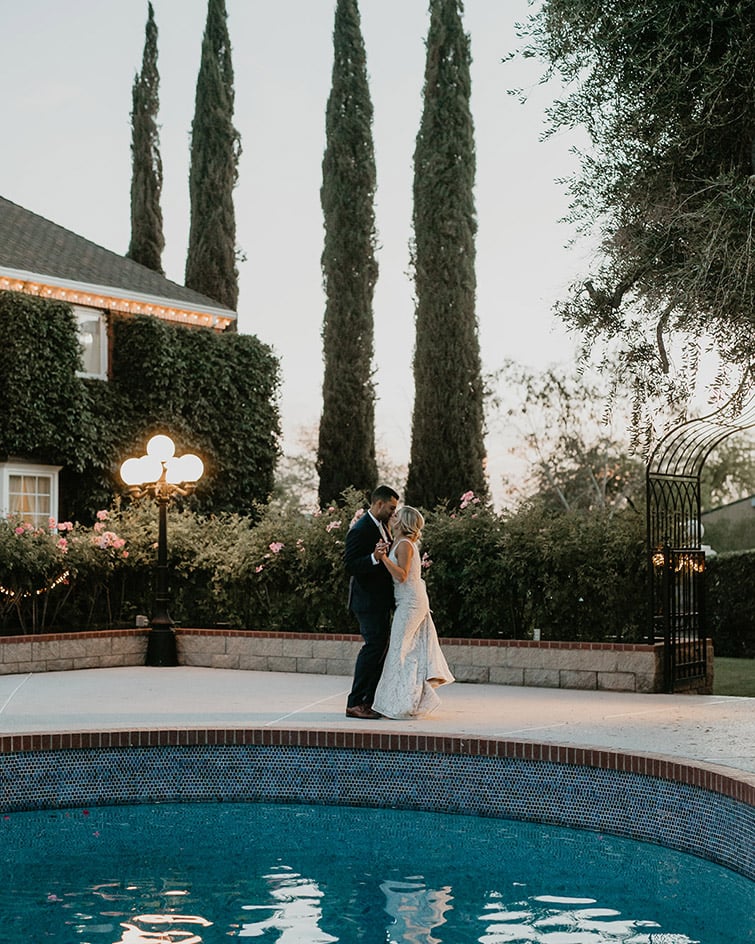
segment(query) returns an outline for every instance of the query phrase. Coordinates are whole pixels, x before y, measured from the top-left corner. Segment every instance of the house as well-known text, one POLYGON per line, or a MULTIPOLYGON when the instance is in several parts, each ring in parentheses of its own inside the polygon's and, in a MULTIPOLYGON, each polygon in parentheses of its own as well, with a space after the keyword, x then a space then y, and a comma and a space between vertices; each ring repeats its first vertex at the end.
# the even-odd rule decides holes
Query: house
POLYGON ((755 547, 755 496, 748 496, 702 513, 701 520, 706 541, 718 551, 748 550, 755 547))
MULTIPOLYGON (((82 354, 80 377, 107 381, 110 367, 111 321, 114 316, 145 315, 187 326, 211 328, 217 333, 235 329, 237 318, 236 312, 133 261, 108 250, 0 196, 0 291, 9 291, 69 303, 77 320, 82 354)), ((27 457, 0 456, 0 514, 20 514, 39 525, 46 525, 49 517, 58 518, 59 466, 35 463, 27 457)), ((0 410, 12 409, 12 404, 0 404, 0 410)))

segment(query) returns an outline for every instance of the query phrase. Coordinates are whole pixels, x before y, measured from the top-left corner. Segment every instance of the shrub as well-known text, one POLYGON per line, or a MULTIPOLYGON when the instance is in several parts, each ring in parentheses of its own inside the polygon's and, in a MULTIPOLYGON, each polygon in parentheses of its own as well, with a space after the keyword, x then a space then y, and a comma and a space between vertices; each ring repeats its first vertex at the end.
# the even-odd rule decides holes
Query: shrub
POLYGON ((441 510, 427 518, 425 552, 431 563, 427 571, 428 590, 440 635, 494 638, 531 638, 536 627, 543 639, 595 641, 607 638, 632 641, 640 639, 646 634, 647 594, 645 588, 644 524, 636 514, 547 514, 537 503, 521 507, 516 513, 499 517, 467 493, 457 511, 447 514, 441 510))
POLYGON ((68 619, 88 624, 91 620, 100 594, 109 613, 110 590, 115 572, 123 565, 128 556, 124 540, 106 524, 108 511, 98 512, 98 522, 90 529, 78 527, 69 522, 57 523, 51 518, 48 527, 36 527, 22 518, 8 518, 0 522, 0 614, 5 627, 11 614, 15 615, 15 625, 22 632, 39 632, 49 625, 61 622, 65 625, 68 619))
POLYGON ((615 514, 595 512, 589 515, 567 514, 556 516, 541 530, 539 576, 541 583, 541 604, 538 608, 543 639, 590 641, 641 641, 647 633, 648 620, 644 521, 633 512, 615 514))
POLYGON ((194 504, 206 514, 233 511, 247 513, 272 492, 275 465, 280 451, 277 395, 280 382, 278 362, 271 349, 252 336, 172 324, 150 316, 111 316, 110 324, 112 376, 108 382, 78 377, 80 354, 76 320, 68 304, 0 290, 0 402, 14 406, 0 412, 0 456, 22 456, 61 467, 59 514, 90 523, 97 509, 109 504, 121 460, 139 450, 152 432, 171 432, 180 451, 200 452, 206 467, 194 504))
POLYGON ((716 655, 743 658, 755 658, 755 599, 752 576, 755 565, 755 551, 721 554, 706 562, 706 610, 708 622, 708 634, 713 638, 716 655))
POLYGON ((443 507, 427 515, 421 548, 424 572, 436 627, 440 636, 465 636, 515 638, 522 629, 510 617, 516 589, 508 580, 501 564, 504 535, 501 520, 471 493, 466 493, 457 510, 448 513, 443 507))

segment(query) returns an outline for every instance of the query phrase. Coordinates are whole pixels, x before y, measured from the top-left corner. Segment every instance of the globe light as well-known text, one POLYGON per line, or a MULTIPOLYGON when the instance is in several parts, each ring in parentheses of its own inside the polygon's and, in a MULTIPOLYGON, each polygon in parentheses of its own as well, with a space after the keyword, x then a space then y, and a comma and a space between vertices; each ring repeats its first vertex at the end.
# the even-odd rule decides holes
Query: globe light
POLYGON ((139 458, 138 461, 140 463, 141 483, 146 484, 156 482, 161 477, 162 471, 162 463, 157 457, 146 455, 139 458))
POLYGON ((166 462, 166 481, 171 484, 194 483, 200 478, 203 473, 203 465, 202 461, 198 456, 191 454, 184 455, 170 459, 166 462))
POLYGON ((165 461, 173 457, 175 453, 175 444, 171 438, 163 434, 159 434, 152 437, 147 444, 147 455, 155 458, 161 461, 165 461))
POLYGON ((128 487, 142 485, 141 466, 140 459, 134 457, 128 459, 123 462, 120 468, 120 474, 121 478, 128 487))
POLYGON ((184 466, 183 473, 183 477, 182 481, 191 483, 196 482, 200 479, 204 471, 204 466, 200 457, 190 453, 184 455, 182 458, 184 466))
POLYGON ((166 474, 165 478, 166 482, 172 485, 177 485, 185 481, 183 474, 183 456, 168 459, 165 463, 165 470, 166 474))

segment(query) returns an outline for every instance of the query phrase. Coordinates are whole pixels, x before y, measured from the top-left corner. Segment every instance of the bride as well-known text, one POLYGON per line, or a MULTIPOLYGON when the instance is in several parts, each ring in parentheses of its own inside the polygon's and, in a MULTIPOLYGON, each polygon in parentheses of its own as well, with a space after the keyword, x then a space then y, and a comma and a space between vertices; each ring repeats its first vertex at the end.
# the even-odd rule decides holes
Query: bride
POLYGON ((394 519, 394 541, 389 554, 382 550, 374 555, 389 571, 393 579, 396 609, 393 618, 388 652, 372 706, 374 711, 390 719, 406 719, 428 714, 439 706, 440 700, 434 688, 454 681, 440 646, 431 614, 425 582, 421 577, 419 545, 424 518, 418 510, 410 506, 403 506, 396 513, 394 519))

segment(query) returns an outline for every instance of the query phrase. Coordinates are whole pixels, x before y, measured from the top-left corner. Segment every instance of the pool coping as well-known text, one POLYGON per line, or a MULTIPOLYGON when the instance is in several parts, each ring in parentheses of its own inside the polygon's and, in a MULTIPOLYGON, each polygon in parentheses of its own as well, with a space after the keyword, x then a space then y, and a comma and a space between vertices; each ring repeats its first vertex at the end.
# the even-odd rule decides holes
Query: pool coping
POLYGON ((652 777, 701 788, 730 798, 755 808, 755 774, 728 767, 663 755, 528 740, 385 732, 256 727, 183 727, 111 729, 10 734, 0 736, 0 754, 63 750, 179 746, 267 746, 454 754, 470 756, 508 758, 594 768, 652 777))

